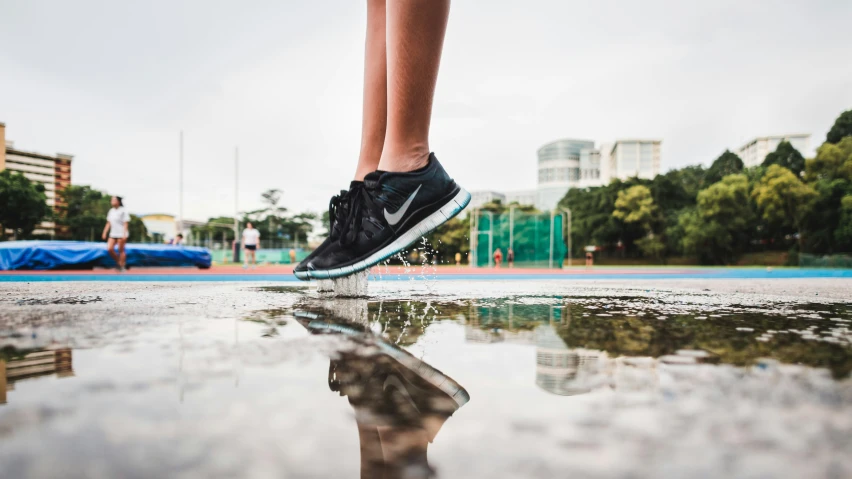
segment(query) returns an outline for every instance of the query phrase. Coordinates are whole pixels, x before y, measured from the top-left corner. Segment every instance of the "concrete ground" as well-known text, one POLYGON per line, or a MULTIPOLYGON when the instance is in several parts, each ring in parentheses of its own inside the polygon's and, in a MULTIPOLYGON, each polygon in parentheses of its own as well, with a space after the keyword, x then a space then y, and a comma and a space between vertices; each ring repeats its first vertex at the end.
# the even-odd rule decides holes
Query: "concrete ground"
POLYGON ((852 477, 852 385, 848 373, 852 351, 852 278, 805 279, 503 280, 371 282, 368 298, 345 299, 318 295, 309 283, 147 282, 10 282, 0 293, 0 458, 0 477, 339 477, 379 471, 393 477, 435 474, 445 477, 852 477), (447 393, 470 399, 449 401, 447 393))

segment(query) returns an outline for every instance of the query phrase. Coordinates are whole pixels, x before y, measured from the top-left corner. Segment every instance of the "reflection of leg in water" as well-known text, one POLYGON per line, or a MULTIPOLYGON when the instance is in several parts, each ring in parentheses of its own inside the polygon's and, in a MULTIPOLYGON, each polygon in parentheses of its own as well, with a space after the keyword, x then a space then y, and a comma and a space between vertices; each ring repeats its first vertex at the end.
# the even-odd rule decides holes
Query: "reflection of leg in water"
POLYGON ((427 445, 434 440, 444 422, 460 405, 435 386, 411 373, 397 368, 389 358, 380 355, 368 357, 346 354, 344 359, 331 361, 329 371, 329 387, 347 398, 354 409, 361 445, 361 477, 431 477, 434 473, 427 460, 427 445))
POLYGON ((347 398, 354 409, 361 447, 361 478, 432 477, 434 472, 427 460, 427 445, 434 440, 446 420, 470 399, 468 393, 452 379, 408 353, 367 330, 364 324, 352 323, 337 317, 326 308, 295 313, 297 320, 311 332, 317 334, 339 334, 350 338, 355 347, 346 347, 330 362, 328 380, 329 388, 347 398))

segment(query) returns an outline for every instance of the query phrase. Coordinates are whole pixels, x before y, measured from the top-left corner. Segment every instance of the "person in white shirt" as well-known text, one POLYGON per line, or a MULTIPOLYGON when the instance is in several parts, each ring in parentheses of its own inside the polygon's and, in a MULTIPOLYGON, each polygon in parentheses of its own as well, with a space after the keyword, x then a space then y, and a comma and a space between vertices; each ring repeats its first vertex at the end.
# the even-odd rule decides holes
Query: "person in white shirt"
POLYGON ((252 266, 256 268, 256 252, 259 246, 260 232, 256 229, 254 229, 251 222, 247 222, 246 227, 242 233, 242 238, 244 254, 244 268, 248 267, 249 255, 251 258, 252 266))
POLYGON ((111 199, 112 206, 107 215, 107 221, 102 236, 106 241, 108 238, 107 249, 109 254, 116 262, 119 271, 124 271, 126 263, 125 245, 128 236, 130 216, 123 206, 122 198, 114 195, 111 199), (116 245, 118 245, 118 254, 114 250, 116 245))

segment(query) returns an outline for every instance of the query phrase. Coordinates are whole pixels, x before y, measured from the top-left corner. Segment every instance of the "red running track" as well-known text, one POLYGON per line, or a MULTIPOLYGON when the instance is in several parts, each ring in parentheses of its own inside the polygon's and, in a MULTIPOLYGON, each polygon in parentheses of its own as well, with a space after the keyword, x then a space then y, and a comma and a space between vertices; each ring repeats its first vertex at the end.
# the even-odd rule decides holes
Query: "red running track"
MULTIPOLYGON (((567 276, 578 275, 638 275, 655 274, 672 275, 693 274, 700 273, 699 269, 674 268, 632 267, 621 268, 615 267, 555 269, 527 268, 479 268, 444 266, 422 270, 420 266, 413 266, 407 269, 401 266, 380 267, 371 268, 374 274, 400 275, 404 274, 415 275, 421 274, 434 275, 478 275, 485 276, 497 274, 501 275, 548 275, 563 274, 567 276)), ((193 267, 135 267, 127 272, 134 275, 260 275, 275 275, 292 274, 294 267, 282 265, 267 265, 259 266, 255 269, 245 269, 237 265, 219 265, 204 270, 193 267)), ((89 270, 3 271, 0 275, 71 275, 121 275, 116 269, 99 269, 89 270)))

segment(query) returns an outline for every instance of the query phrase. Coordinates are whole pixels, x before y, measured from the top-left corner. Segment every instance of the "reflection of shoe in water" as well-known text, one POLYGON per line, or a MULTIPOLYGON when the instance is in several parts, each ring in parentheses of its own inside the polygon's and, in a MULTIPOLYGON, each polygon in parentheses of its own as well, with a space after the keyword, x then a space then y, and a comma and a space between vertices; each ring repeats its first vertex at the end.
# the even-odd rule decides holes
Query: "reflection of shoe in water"
MULTIPOLYGON (((330 361, 328 379, 330 389, 346 397, 354 409, 361 446, 361 477, 432 477, 436 473, 427 460, 428 443, 433 442, 445 421, 469 400, 469 395, 459 384, 441 372, 370 331, 363 323, 353 323, 341 319, 326 309, 297 312, 295 316, 299 323, 314 334, 331 334, 345 336, 351 343, 337 352, 337 358, 330 361)), ((351 305, 344 310, 353 309, 351 305)))
MULTIPOLYGON (((451 378, 402 349, 367 330, 364 326, 324 317, 323 313, 304 311, 295 313, 296 319, 309 331, 316 334, 341 334, 357 342, 359 346, 352 352, 341 352, 341 360, 333 361, 331 366, 345 364, 346 377, 357 376, 359 384, 371 379, 378 381, 373 386, 382 392, 400 391, 399 385, 403 385, 419 412, 440 412, 450 414, 468 402, 470 398, 466 390, 451 378)), ((336 381, 344 389, 349 381, 341 381, 336 381)), ((332 380, 330 370, 330 385, 332 380)))

